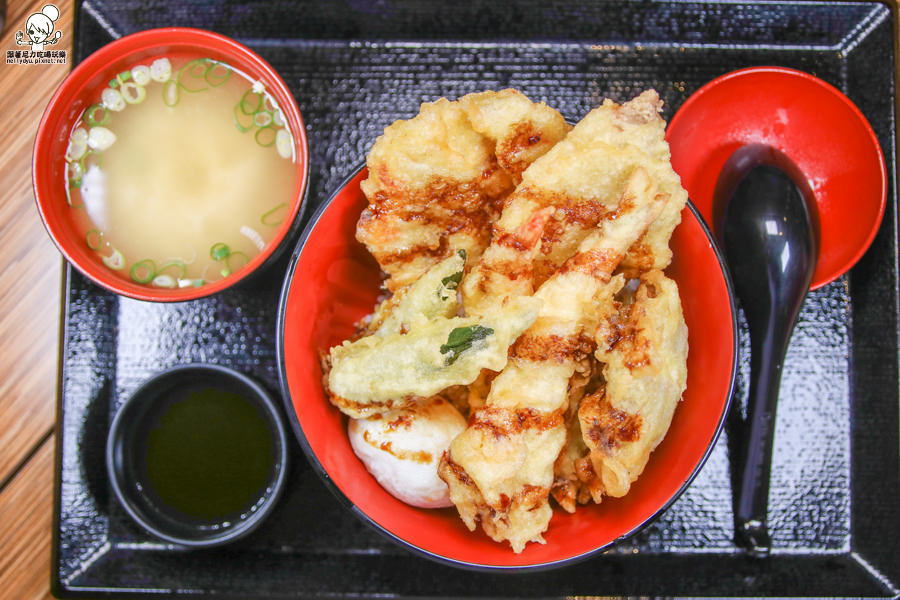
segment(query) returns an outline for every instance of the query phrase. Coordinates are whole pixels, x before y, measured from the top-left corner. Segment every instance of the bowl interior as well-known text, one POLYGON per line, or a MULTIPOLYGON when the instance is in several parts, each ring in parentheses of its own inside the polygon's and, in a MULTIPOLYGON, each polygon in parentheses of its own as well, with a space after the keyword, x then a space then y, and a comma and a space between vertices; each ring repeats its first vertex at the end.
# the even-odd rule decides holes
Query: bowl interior
POLYGON ((46 109, 36 136, 33 160, 33 180, 37 205, 47 231, 65 257, 85 275, 100 285, 116 293, 144 300, 169 301, 187 300, 215 293, 245 278, 272 256, 298 220, 305 194, 308 170, 308 157, 305 127, 293 96, 276 72, 259 56, 231 39, 211 32, 186 28, 167 28, 143 31, 121 38, 105 46, 82 61, 62 83, 46 109), (293 135, 295 162, 298 174, 289 209, 270 242, 247 264, 227 277, 198 287, 168 289, 138 284, 106 267, 97 253, 90 249, 74 225, 74 212, 67 204, 64 175, 66 164, 64 159, 71 131, 86 108, 99 101, 101 92, 117 74, 138 64, 147 64, 163 56, 171 58, 193 58, 204 57, 224 62, 263 83, 276 100, 293 135))
POLYGON ((712 225, 714 216, 713 197, 718 175, 726 161, 736 149, 746 144, 767 144, 786 154, 805 176, 816 200, 821 235, 818 260, 811 287, 818 288, 839 277, 855 264, 872 242, 881 222, 886 203, 887 181, 883 155, 873 130, 858 108, 842 93, 827 83, 807 73, 780 67, 755 67, 726 74, 703 86, 680 107, 667 128, 673 166, 706 222, 712 225))
POLYGON ((296 420, 293 426, 308 456, 337 493, 379 529, 423 554, 457 564, 481 567, 521 567, 546 566, 597 551, 640 527, 675 499, 699 470, 719 433, 731 394, 736 368, 736 319, 728 280, 707 231, 691 208, 686 208, 672 240, 675 258, 667 273, 678 282, 689 332, 688 384, 668 435, 652 456, 646 470, 626 497, 582 507, 572 516, 557 508, 545 535, 546 545, 530 544, 520 555, 493 541, 480 531, 468 532, 454 509, 428 510, 409 507, 383 490, 354 454, 347 439, 345 418, 329 403, 323 391, 319 353, 347 338, 354 331, 353 323, 373 310, 381 280, 379 266, 354 236, 357 219, 367 202, 358 185, 365 177, 365 170, 352 177, 316 215, 304 234, 283 292, 279 337, 283 392, 296 420))
MULTIPOLYGON (((186 365, 165 370, 147 380, 123 405, 117 414, 110 429, 106 457, 108 473, 115 493, 126 512, 139 524, 158 538, 183 545, 196 547, 221 545, 244 536, 256 527, 273 509, 285 484, 288 465, 287 434, 277 407, 269 394, 254 381, 235 371, 214 365, 186 365), (223 522, 210 522, 202 518, 194 518, 167 507, 164 502, 158 499, 146 477, 141 456, 147 452, 147 439, 171 405, 192 390, 200 390, 212 388, 231 394, 239 394, 264 423, 271 435, 272 451, 267 480, 253 505, 240 515, 234 515, 223 522)), ((190 414, 182 410, 177 417, 181 423, 190 414)), ((228 472, 229 482, 242 475, 228 472)), ((230 465, 221 465, 224 473, 230 465)), ((225 431, 230 425, 222 424, 225 431)))

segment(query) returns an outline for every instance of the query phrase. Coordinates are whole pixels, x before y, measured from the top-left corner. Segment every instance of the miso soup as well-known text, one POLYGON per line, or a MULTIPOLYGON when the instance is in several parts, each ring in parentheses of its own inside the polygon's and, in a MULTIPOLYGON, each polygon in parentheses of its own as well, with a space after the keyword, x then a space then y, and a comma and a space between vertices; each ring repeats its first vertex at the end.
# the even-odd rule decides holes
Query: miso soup
POLYGON ((272 95, 263 86, 226 64, 208 59, 160 58, 119 74, 103 91, 98 102, 87 109, 71 132, 67 154, 66 182, 68 197, 88 246, 99 254, 106 266, 137 283, 161 287, 189 287, 217 281, 240 269, 265 248, 289 213, 298 177, 293 135, 272 95))

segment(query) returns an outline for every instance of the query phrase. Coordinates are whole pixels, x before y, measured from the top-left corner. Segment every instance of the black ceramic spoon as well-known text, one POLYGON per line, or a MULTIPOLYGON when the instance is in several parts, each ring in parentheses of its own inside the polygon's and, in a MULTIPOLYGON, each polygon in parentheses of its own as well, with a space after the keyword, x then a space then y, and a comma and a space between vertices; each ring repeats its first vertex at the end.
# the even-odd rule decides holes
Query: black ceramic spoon
POLYGON ((767 523, 769 484, 776 412, 783 362, 795 322, 810 285, 816 262, 818 243, 814 199, 798 169, 782 154, 766 146, 751 145, 740 148, 729 158, 716 184, 715 200, 718 216, 716 228, 749 329, 751 350, 751 368, 747 417, 736 465, 735 515, 735 542, 755 556, 767 556, 771 546, 767 523))

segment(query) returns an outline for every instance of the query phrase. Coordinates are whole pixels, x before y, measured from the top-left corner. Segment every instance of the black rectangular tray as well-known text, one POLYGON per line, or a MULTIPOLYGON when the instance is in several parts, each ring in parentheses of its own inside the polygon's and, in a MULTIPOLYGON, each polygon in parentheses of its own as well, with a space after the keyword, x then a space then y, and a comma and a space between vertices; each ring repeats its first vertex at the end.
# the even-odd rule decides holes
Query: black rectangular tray
MULTIPOLYGON (((275 352, 277 304, 288 255, 252 283, 207 299, 175 304, 151 304, 115 297, 68 268, 64 302, 52 581, 57 596, 155 596, 161 593, 239 597, 396 597, 646 595, 734 595, 895 596, 900 594, 900 461, 898 457, 898 268, 895 175, 895 48, 893 8, 874 2, 598 2, 587 4, 549 0, 516 3, 391 0, 347 0, 330 4, 283 2, 182 2, 91 0, 78 5, 74 36, 76 61, 118 36, 153 27, 177 25, 207 28, 235 37, 270 61, 292 89, 308 126, 311 165, 308 216, 362 159, 377 135, 393 120, 413 116, 423 100, 512 86, 559 109, 568 120, 576 121, 607 97, 623 102, 649 86, 661 92, 667 120, 693 91, 718 75, 750 65, 783 65, 815 74, 844 91, 871 121, 885 155, 890 178, 887 213, 872 247, 850 274, 810 294, 792 341, 783 378, 771 488, 770 518, 775 550, 766 560, 748 558, 733 546, 727 429, 693 486, 646 530, 612 549, 573 566, 536 573, 503 574, 462 571, 414 555, 382 537, 337 503, 294 445, 288 489, 275 512, 260 529, 241 542, 216 550, 185 551, 157 542, 132 523, 112 495, 104 466, 104 439, 114 412, 143 379, 160 368, 190 362, 216 362, 252 375, 276 394, 279 388, 275 352)), ((742 411, 749 368, 744 352, 734 407, 742 411)))

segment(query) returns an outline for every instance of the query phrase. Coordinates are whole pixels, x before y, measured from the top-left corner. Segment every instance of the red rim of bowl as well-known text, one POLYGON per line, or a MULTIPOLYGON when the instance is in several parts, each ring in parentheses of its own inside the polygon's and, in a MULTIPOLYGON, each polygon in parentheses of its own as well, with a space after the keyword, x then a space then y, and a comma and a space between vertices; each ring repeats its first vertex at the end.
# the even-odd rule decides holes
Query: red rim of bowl
POLYGON ((235 40, 206 30, 178 27, 170 27, 142 31, 122 37, 104 46, 86 58, 73 69, 54 94, 46 108, 36 134, 33 153, 32 176, 37 207, 46 230, 64 257, 84 275, 109 291, 139 300, 168 302, 190 300, 210 295, 232 286, 252 274, 280 251, 284 240, 298 225, 305 207, 309 165, 307 140, 304 122, 291 92, 275 70, 261 57, 235 40), (53 150, 61 145, 64 151, 71 127, 78 115, 98 98, 100 89, 124 67, 123 62, 132 63, 164 54, 194 54, 198 52, 208 54, 210 58, 224 61, 263 81, 267 90, 273 94, 294 136, 298 173, 291 209, 267 246, 247 264, 224 279, 197 287, 179 289, 153 288, 129 281, 109 271, 80 241, 66 224, 68 220, 63 209, 69 210, 63 188, 61 169, 54 161, 53 150), (85 97, 93 87, 98 94, 91 100, 85 97))
POLYGON ((819 259, 810 289, 822 287, 843 275, 861 258, 873 241, 883 218, 887 197, 887 173, 883 154, 874 130, 859 108, 836 87, 806 72, 780 66, 760 66, 729 72, 703 85, 684 102, 668 124, 666 137, 671 149, 673 166, 682 179, 691 199, 709 224, 713 223, 713 191, 717 177, 728 156, 745 143, 764 143, 775 147, 789 157, 805 175, 819 207, 820 239, 819 259), (859 211, 859 183, 871 187, 865 197, 878 199, 878 204, 859 211), (850 168, 867 170, 856 175, 847 172, 850 168))
MULTIPOLYGON (((304 432, 301 416, 311 412, 327 414, 326 419, 332 421, 329 427, 337 426, 333 418, 344 419, 325 397, 321 390, 321 375, 318 364, 302 366, 308 371, 306 376, 316 380, 319 387, 312 400, 319 404, 303 405, 310 397, 291 393, 291 380, 303 376, 290 374, 286 356, 286 344, 292 343, 291 337, 303 337, 286 331, 292 291, 305 290, 313 294, 311 283, 295 286, 298 265, 312 235, 330 207, 340 198, 338 206, 347 203, 342 196, 355 190, 361 196, 357 186, 366 172, 359 166, 316 211, 306 226, 293 254, 281 293, 277 324, 276 355, 279 362, 279 377, 286 413, 296 437, 313 468, 342 505, 375 529, 414 553, 444 564, 469 570, 495 572, 500 571, 537 571, 569 565, 585 559, 638 532, 652 522, 681 496, 697 475, 709 457, 722 430, 734 390, 738 361, 738 336, 736 308, 731 280, 722 253, 696 209, 689 202, 682 215, 682 221, 691 220, 706 239, 696 244, 704 247, 704 252, 712 251, 717 269, 721 276, 721 288, 727 296, 728 325, 720 334, 730 338, 730 348, 714 348, 712 354, 730 350, 731 363, 728 370, 719 373, 719 386, 725 392, 715 405, 720 409, 707 416, 709 428, 702 430, 710 435, 701 453, 687 462, 691 467, 676 478, 680 482, 662 503, 649 503, 653 506, 629 528, 605 542, 589 548, 547 560, 528 561, 528 549, 545 548, 552 543, 549 539, 547 545, 532 544, 521 554, 514 554, 508 547, 491 541, 480 531, 468 532, 453 508, 440 510, 452 512, 449 517, 445 514, 435 518, 452 523, 467 536, 482 537, 477 543, 484 545, 485 540, 491 554, 501 557, 493 562, 427 548, 407 539, 356 505, 343 488, 348 483, 338 474, 329 473, 321 460, 332 460, 335 454, 345 454, 345 449, 338 448, 333 441, 323 445, 322 439, 312 443, 307 433, 315 435, 314 431, 304 432), (312 448, 315 442, 322 457, 312 448)), ((363 468, 361 476, 370 478, 374 485, 371 489, 373 494, 387 495, 386 503, 391 505, 387 511, 380 509, 382 515, 397 511, 407 511, 413 520, 431 523, 429 515, 437 512, 411 508, 388 495, 363 468)), ((373 278, 371 273, 360 272, 358 277, 344 275, 346 284, 364 286, 380 281, 380 277, 373 278)), ((328 264, 328 285, 340 285, 340 265, 335 261, 328 264)), ((340 302, 332 302, 326 309, 342 323, 347 316, 347 312, 340 302)), ((312 314, 308 309, 302 311, 303 319, 321 329, 329 325, 317 314, 312 314)), ((329 249, 348 247, 348 239, 341 239, 341 235, 331 235, 324 238, 329 249)), ((614 507, 623 499, 606 499, 603 506, 614 507)), ((652 468, 652 459, 645 472, 660 472, 664 467, 652 468)), ((551 525, 559 519, 578 517, 574 515, 555 515, 551 525)), ((694 385, 700 387, 700 374, 694 373, 694 385)), ((690 272, 690 266, 678 267, 682 273, 690 272)), ((690 389, 692 376, 689 369, 687 385, 690 389)), ((697 330, 693 335, 703 339, 703 332, 697 330)), ((687 426, 678 426, 683 433, 687 426)), ((598 508, 587 506, 578 510, 598 508)), ((376 270, 378 265, 369 257, 376 270)), ((342 211, 348 211, 347 206, 341 206, 342 211)), ((317 435, 323 439, 325 432, 317 435)), ((310 335, 309 343, 315 344, 310 335)), ((353 323, 345 323, 352 329, 353 323)), ((361 467, 354 465, 358 473, 361 467)), ((369 496, 361 496, 368 502, 369 496)), ((438 527, 444 527, 445 523, 441 522, 438 527)), ((660 446, 667 444, 665 438, 660 446)), ((676 420, 680 413, 676 410, 676 420)), ((677 456, 672 462, 678 462, 677 456)))

